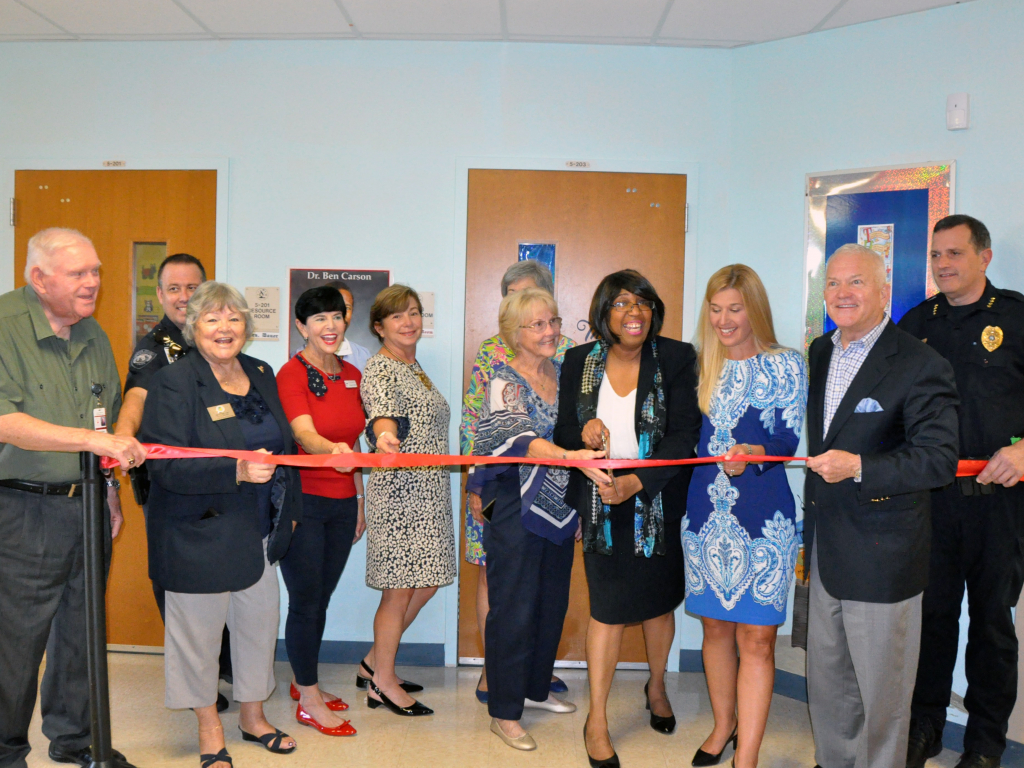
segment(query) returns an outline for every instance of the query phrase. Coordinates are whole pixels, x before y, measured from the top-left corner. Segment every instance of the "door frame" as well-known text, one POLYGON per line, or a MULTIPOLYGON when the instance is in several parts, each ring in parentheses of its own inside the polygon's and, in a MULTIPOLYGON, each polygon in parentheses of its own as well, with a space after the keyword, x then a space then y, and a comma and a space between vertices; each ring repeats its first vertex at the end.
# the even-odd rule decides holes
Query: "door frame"
POLYGON ((114 172, 129 170, 215 170, 217 174, 215 261, 217 275, 224 280, 229 280, 228 261, 228 192, 230 163, 227 157, 174 157, 129 156, 117 159, 125 165, 118 167, 106 167, 103 162, 110 162, 110 158, 72 156, 68 157, 28 158, 7 158, 0 161, 0 197, 4 202, 3 226, 9 233, 4 237, 0 237, 0 294, 14 289, 14 227, 10 226, 9 215, 10 200, 15 196, 15 172, 25 170, 77 171, 82 170, 114 172))
MULTIPOLYGON (((687 176, 688 229, 685 235, 682 339, 692 338, 695 329, 698 305, 695 281, 697 277, 698 193, 699 162, 685 162, 611 158, 585 161, 590 165, 581 169, 570 164, 579 162, 579 158, 491 157, 456 157, 455 208, 453 240, 452 301, 451 309, 452 323, 450 380, 455 391, 449 393, 450 402, 459 404, 457 411, 461 414, 465 330, 464 326, 469 170, 474 169, 557 171, 580 173, 598 172, 675 174, 687 176)), ((668 671, 679 671, 680 648, 700 649, 703 631, 698 620, 686 614, 681 605, 676 612, 676 631, 668 663, 668 671)), ((458 613, 459 591, 457 578, 453 587, 443 591, 445 610, 445 666, 456 666, 458 659, 458 613)), ((452 473, 453 510, 456 535, 461 535, 460 477, 452 473)), ((460 416, 455 416, 450 423, 450 444, 458 446, 458 427, 460 416)), ((460 571, 464 562, 460 556, 456 559, 460 571)))

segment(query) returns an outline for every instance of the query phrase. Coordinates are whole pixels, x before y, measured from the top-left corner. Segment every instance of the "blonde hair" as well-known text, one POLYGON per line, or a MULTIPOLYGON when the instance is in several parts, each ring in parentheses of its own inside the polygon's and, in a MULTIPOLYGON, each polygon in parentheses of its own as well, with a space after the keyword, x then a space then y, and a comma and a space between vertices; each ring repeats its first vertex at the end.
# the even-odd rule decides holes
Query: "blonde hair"
POLYGON ((245 340, 249 340, 253 333, 254 323, 245 298, 238 290, 229 284, 215 281, 208 281, 199 285, 191 297, 187 305, 185 323, 181 333, 188 344, 194 346, 195 334, 195 326, 199 318, 206 313, 228 309, 236 311, 243 316, 245 324, 245 340))
POLYGON ((519 336, 522 330, 521 326, 535 304, 543 304, 554 316, 558 316, 558 306, 556 300, 548 291, 538 288, 529 288, 524 290, 507 294, 500 304, 499 311, 499 332, 502 339, 515 353, 519 352, 519 336))
POLYGON ((712 275, 708 282, 698 321, 694 343, 698 353, 699 370, 698 401, 701 412, 709 415, 713 395, 718 386, 727 355, 726 347, 722 344, 710 322, 710 304, 713 297, 723 290, 736 289, 742 297, 746 312, 759 352, 777 353, 784 349, 778 345, 774 329, 770 304, 763 284, 755 271, 744 264, 734 264, 722 268, 712 275))

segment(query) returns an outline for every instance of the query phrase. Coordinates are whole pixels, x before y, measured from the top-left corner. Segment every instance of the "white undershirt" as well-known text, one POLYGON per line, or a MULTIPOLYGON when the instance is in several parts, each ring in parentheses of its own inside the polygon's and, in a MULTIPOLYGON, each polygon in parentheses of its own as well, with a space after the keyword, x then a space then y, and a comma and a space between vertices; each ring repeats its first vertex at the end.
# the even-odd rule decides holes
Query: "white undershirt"
POLYGON ((639 447, 634 424, 635 413, 636 391, 635 387, 628 395, 622 397, 617 394, 611 385, 608 376, 604 375, 599 390, 597 412, 597 418, 601 420, 610 433, 610 458, 619 459, 639 459, 639 447))

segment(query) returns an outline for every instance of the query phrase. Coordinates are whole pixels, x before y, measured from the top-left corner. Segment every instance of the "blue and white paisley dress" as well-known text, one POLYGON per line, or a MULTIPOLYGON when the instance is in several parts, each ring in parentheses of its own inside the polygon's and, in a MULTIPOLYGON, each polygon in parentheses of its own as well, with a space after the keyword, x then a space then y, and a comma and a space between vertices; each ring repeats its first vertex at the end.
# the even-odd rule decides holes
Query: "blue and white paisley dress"
MULTIPOLYGON (((776 625, 784 623, 799 545, 795 529, 795 502, 782 464, 768 462, 762 467, 753 463, 738 477, 729 477, 717 464, 697 465, 690 482, 682 536, 686 570, 686 610, 700 616, 755 625, 776 625)), ((709 415, 704 415, 698 449, 699 457, 720 455, 738 442, 764 446, 766 455, 795 455, 806 408, 808 377, 804 359, 798 352, 788 349, 773 353, 762 353, 743 361, 726 360, 709 415)))

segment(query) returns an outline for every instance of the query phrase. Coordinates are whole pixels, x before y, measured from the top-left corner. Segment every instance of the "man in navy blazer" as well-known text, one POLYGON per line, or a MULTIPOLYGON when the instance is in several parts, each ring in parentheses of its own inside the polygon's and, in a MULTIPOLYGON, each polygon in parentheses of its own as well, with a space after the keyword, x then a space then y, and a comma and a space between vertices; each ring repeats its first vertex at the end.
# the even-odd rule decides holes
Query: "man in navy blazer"
POLYGON ((957 395, 952 368, 944 358, 892 323, 886 312, 890 293, 882 257, 859 245, 845 245, 833 254, 826 267, 825 303, 837 331, 817 338, 810 347, 810 385, 807 418, 809 458, 805 486, 805 540, 810 556, 810 595, 807 658, 808 697, 818 765, 824 768, 892 768, 905 761, 920 639, 922 593, 927 583, 930 540, 930 490, 954 481, 958 456, 957 395))

